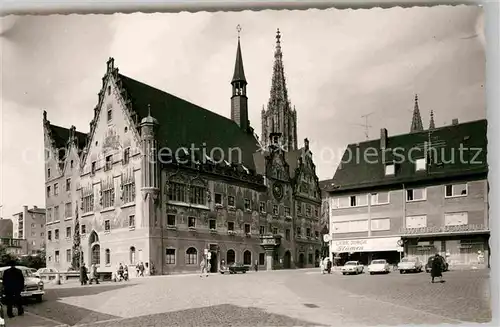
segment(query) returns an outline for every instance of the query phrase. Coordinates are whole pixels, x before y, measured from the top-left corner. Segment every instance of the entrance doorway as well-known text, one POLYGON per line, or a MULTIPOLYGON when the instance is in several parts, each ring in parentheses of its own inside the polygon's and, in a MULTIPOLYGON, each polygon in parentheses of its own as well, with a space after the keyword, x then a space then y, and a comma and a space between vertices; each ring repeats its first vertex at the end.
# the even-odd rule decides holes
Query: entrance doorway
POLYGON ((92 265, 93 264, 99 265, 100 263, 100 249, 99 238, 96 232, 94 231, 93 230, 89 236, 89 240, 88 241, 90 253, 89 254, 89 261, 88 266, 92 265))
POLYGON ((303 268, 305 264, 305 257, 304 253, 300 253, 299 255, 298 266, 299 268, 303 268))
POLYGON ((235 254, 234 250, 231 249, 227 251, 226 257, 226 261, 227 265, 231 264, 235 262, 235 254))
POLYGON ((291 255, 290 251, 287 250, 284 255, 284 266, 283 264, 284 269, 290 269, 291 267, 291 255))
POLYGON ((210 266, 211 264, 210 272, 212 273, 216 273, 218 270, 218 266, 217 253, 215 251, 211 251, 210 266))

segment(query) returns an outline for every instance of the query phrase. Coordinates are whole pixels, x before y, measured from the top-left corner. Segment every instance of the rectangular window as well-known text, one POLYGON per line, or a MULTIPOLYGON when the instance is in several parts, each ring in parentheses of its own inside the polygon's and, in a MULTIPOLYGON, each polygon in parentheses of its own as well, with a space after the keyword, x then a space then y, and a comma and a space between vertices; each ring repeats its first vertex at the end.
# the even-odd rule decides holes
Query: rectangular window
POLYGON ((73 203, 69 202, 65 204, 65 218, 69 218, 72 217, 72 204, 73 203))
POLYGON ((426 189, 424 188, 418 188, 414 189, 408 189, 407 192, 407 202, 415 201, 419 201, 427 199, 426 198, 426 189))
POLYGON ((186 198, 187 191, 187 187, 185 184, 172 182, 169 187, 169 200, 171 201, 182 202, 186 203, 187 201, 187 196, 186 198))
POLYGON ((216 230, 216 220, 214 219, 210 219, 209 222, 209 229, 214 230, 216 230))
POLYGON ((284 212, 286 217, 290 217, 290 208, 288 207, 284 207, 284 212))
POLYGON ((228 206, 234 207, 235 205, 235 200, 234 196, 228 196, 228 206))
POLYGON ((371 205, 376 205, 387 204, 390 202, 389 199, 389 192, 379 192, 377 193, 372 193, 370 199, 371 205))
POLYGON ((319 208, 318 207, 314 207, 314 217, 319 217, 319 208))
POLYGON ((56 250, 55 253, 55 262, 59 263, 60 259, 59 251, 56 250))
POLYGON ((171 264, 171 265, 175 264, 175 249, 166 249, 166 264, 171 264))
POLYGON ((467 196, 467 185, 466 183, 464 184, 460 184, 446 185, 445 188, 445 197, 458 197, 467 196))
POLYGON ((264 265, 265 263, 265 253, 259 253, 259 265, 264 265))
POLYGON ((66 262, 70 263, 72 260, 71 249, 67 249, 66 252, 66 262))
POLYGON ((301 227, 297 227, 296 230, 296 235, 297 237, 301 237, 302 232, 301 227))
POLYGON ((190 191, 190 203, 193 204, 202 205, 206 205, 207 203, 207 191, 205 187, 197 186, 191 186, 190 191))
POLYGON ((123 151, 123 158, 122 163, 124 164, 128 164, 130 160, 130 148, 125 148, 123 151))
POLYGON ((104 231, 106 232, 110 232, 111 227, 110 224, 110 220, 105 220, 104 223, 104 231))
POLYGON ((114 207, 115 201, 115 190, 114 185, 112 179, 111 182, 107 185, 101 184, 104 188, 102 192, 102 208, 109 208, 114 207))
POLYGON ((122 185, 122 200, 124 204, 132 203, 135 202, 135 181, 132 177, 128 180, 123 182, 122 185))
POLYGON ((215 204, 222 205, 222 194, 216 193, 215 196, 215 204))
POLYGON ((265 233, 265 226, 260 226, 259 229, 259 233, 260 235, 264 235, 265 233))
POLYGON ((83 213, 93 212, 94 210, 94 197, 93 190, 92 188, 89 190, 87 190, 87 194, 85 194, 82 200, 83 213))
POLYGON ((129 228, 133 228, 131 229, 135 228, 135 215, 130 215, 129 218, 129 228))
POLYGON ((290 229, 286 229, 285 232, 285 239, 288 241, 290 241, 291 237, 291 233, 290 229))
POLYGON ((71 238, 71 227, 66 227, 66 237, 67 239, 71 238))
POLYGON ((353 207, 361 206, 365 206, 368 204, 367 195, 357 195, 355 196, 351 196, 350 199, 350 206, 353 207))
POLYGON ((230 222, 232 221, 228 222, 228 231, 234 231, 234 222, 230 222))
POLYGON ((395 175, 395 165, 393 164, 387 164, 385 167, 385 175, 387 176, 391 176, 395 175))
POLYGON ((409 229, 419 228, 423 228, 427 227, 427 217, 425 216, 409 216, 407 217, 406 218, 406 228, 409 229))
POLYGON ((66 191, 71 191, 71 178, 67 178, 66 181, 66 191))
POLYGON ((107 112, 107 120, 109 123, 112 119, 112 109, 108 109, 107 112))
POLYGON ((108 155, 107 157, 106 155, 105 162, 105 168, 104 170, 106 171, 111 170, 113 162, 112 159, 112 155, 108 155))
POLYGON ((273 205, 273 215, 275 215, 275 216, 279 215, 279 209, 278 205, 273 205))
POLYGON ((278 228, 277 227, 273 227, 272 230, 273 235, 277 235, 278 233, 278 228))
POLYGON ((51 241, 52 239, 52 231, 48 231, 47 233, 47 237, 48 241, 51 241))
POLYGON ((52 187, 48 186, 46 188, 46 197, 49 198, 51 194, 51 188, 52 187))
POLYGON ((59 206, 55 206, 54 209, 54 221, 59 221, 60 218, 59 213, 59 206))
POLYGON ((297 214, 302 214, 302 203, 298 202, 296 206, 297 214))
POLYGON ((96 163, 95 161, 91 163, 91 175, 94 175, 96 171, 96 163))
POLYGON ((309 217, 310 217, 312 212, 311 207, 310 205, 306 205, 306 216, 309 217))
POLYGON ((175 226, 176 224, 176 216, 174 215, 167 215, 167 226, 175 226))
POLYGON ((415 161, 415 170, 418 171, 426 170, 426 159, 424 158, 420 158, 415 161))
POLYGON ((350 233, 363 232, 367 232, 368 230, 368 220, 361 220, 357 221, 350 221, 338 222, 333 224, 334 233, 350 233))
POLYGON ((54 186, 54 196, 57 196, 58 194, 58 183, 55 183, 54 186))
POLYGON ((385 218, 383 219, 375 219, 371 220, 371 230, 374 231, 385 231, 390 230, 390 220, 389 218, 385 218))
POLYGON ((54 238, 55 240, 59 240, 59 229, 55 229, 54 234, 54 238))
POLYGON ((351 202, 350 197, 341 197, 336 200, 338 200, 338 204, 337 207, 340 208, 347 208, 351 206, 351 202))
POLYGON ((195 228, 196 226, 196 218, 194 217, 188 217, 188 227, 191 228, 195 228))
POLYGON ((445 213, 444 218, 445 216, 445 226, 456 226, 467 225, 468 223, 468 213, 466 212, 458 212, 454 213, 445 213))
POLYGON ((251 225, 249 224, 245 224, 244 227, 245 234, 250 234, 251 232, 251 225))
POLYGON ((47 177, 50 178, 51 176, 51 172, 50 168, 48 169, 47 170, 47 177))
POLYGON ((259 209, 261 213, 266 213, 266 203, 264 202, 260 202, 260 206, 259 209))
POLYGON ((82 235, 86 234, 86 225, 81 225, 81 233, 82 235))
POLYGON ((244 199, 244 206, 245 210, 250 210, 250 200, 248 199, 244 199))
POLYGON ((306 235, 307 237, 311 237, 311 230, 312 229, 308 228, 306 230, 306 235))

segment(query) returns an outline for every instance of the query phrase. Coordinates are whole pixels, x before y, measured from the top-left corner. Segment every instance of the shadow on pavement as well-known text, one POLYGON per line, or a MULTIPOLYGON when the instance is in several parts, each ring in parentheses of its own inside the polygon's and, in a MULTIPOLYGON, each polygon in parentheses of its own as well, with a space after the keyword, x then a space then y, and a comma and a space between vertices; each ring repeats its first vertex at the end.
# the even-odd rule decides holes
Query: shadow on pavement
POLYGON ((125 327, 148 326, 162 326, 166 327, 173 326, 326 326, 315 323, 293 318, 283 315, 269 313, 262 309, 251 307, 242 307, 229 304, 183 310, 116 320, 114 321, 103 321, 85 326, 125 327))
POLYGON ((119 318, 119 317, 90 310, 85 308, 64 303, 57 300, 67 297, 77 297, 93 295, 105 292, 109 292, 115 290, 136 285, 132 283, 128 284, 110 285, 91 285, 83 286, 77 285, 71 288, 58 288, 46 289, 43 303, 37 303, 30 301, 26 304, 26 311, 36 315, 60 322, 62 324, 66 324, 71 326, 76 324, 87 323, 119 318))

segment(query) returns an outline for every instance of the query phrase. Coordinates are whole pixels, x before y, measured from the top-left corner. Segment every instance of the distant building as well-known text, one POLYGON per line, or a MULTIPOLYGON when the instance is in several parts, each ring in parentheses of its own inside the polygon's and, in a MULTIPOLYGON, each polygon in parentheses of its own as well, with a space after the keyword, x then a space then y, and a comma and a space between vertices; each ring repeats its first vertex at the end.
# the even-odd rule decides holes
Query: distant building
POLYGON ((0 237, 0 242, 1 246, 5 249, 7 253, 11 254, 18 257, 28 254, 28 243, 26 239, 6 238, 2 237, 1 239, 0 237))
POLYGON ((25 239, 27 242, 27 254, 35 254, 39 251, 45 248, 45 209, 35 206, 29 210, 27 206, 23 206, 23 211, 20 212, 13 215, 12 219, 13 229, 13 239, 25 239))
POLYGON ((328 189, 331 213, 330 218, 330 254, 344 262, 348 260, 359 260, 366 264, 373 259, 384 258, 393 263, 399 262, 401 256, 418 257, 424 261, 436 252, 445 255, 450 266, 489 266, 490 249, 488 243, 490 233, 488 211, 487 120, 482 120, 460 123, 454 118, 452 125, 435 128, 432 114, 429 130, 422 130, 421 118, 414 116, 410 133, 388 137, 386 129, 382 129, 380 139, 349 145, 328 189))
POLYGON ((10 219, 6 219, 0 218, 0 238, 12 238, 13 236, 13 221, 10 219))

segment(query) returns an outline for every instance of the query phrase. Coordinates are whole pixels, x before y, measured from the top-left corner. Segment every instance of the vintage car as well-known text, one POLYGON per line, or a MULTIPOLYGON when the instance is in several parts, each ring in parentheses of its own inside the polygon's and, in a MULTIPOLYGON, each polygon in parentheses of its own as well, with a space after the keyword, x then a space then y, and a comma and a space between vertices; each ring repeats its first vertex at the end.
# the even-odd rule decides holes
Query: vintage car
POLYGON ((41 278, 41 275, 46 274, 54 274, 60 272, 57 269, 53 268, 40 268, 34 272, 34 276, 38 278, 41 278))
POLYGON ((343 275, 351 274, 355 274, 355 275, 363 273, 364 267, 361 262, 355 261, 347 261, 344 266, 341 267, 341 271, 343 275))
MULTIPOLYGON (((44 290, 44 284, 42 280, 38 278, 32 273, 31 269, 23 266, 17 266, 15 267, 21 270, 24 276, 25 282, 25 287, 21 295, 24 298, 34 298, 37 302, 41 302, 45 293, 44 290)), ((9 267, 0 267, 0 281, 1 287, 3 290, 3 274, 5 270, 9 269, 9 267)))
POLYGON ((421 272, 423 269, 423 265, 419 258, 415 257, 416 258, 404 258, 398 263, 398 267, 397 267, 401 275, 407 272, 421 272))
POLYGON ((372 260, 370 265, 368 267, 368 272, 372 275, 376 273, 389 273, 391 269, 390 266, 385 259, 378 259, 376 260, 372 260))
POLYGON ((223 274, 227 273, 232 274, 236 274, 240 272, 243 273, 245 273, 251 268, 247 265, 246 265, 239 263, 232 263, 227 266, 223 265, 222 267, 221 265, 220 273, 223 274))
MULTIPOLYGON (((432 263, 435 257, 436 256, 430 256, 427 263, 425 266, 425 271, 428 273, 430 273, 432 267, 432 263)), ((439 257, 442 258, 444 266, 443 268, 443 272, 445 272, 449 270, 449 266, 444 257, 439 257)))

